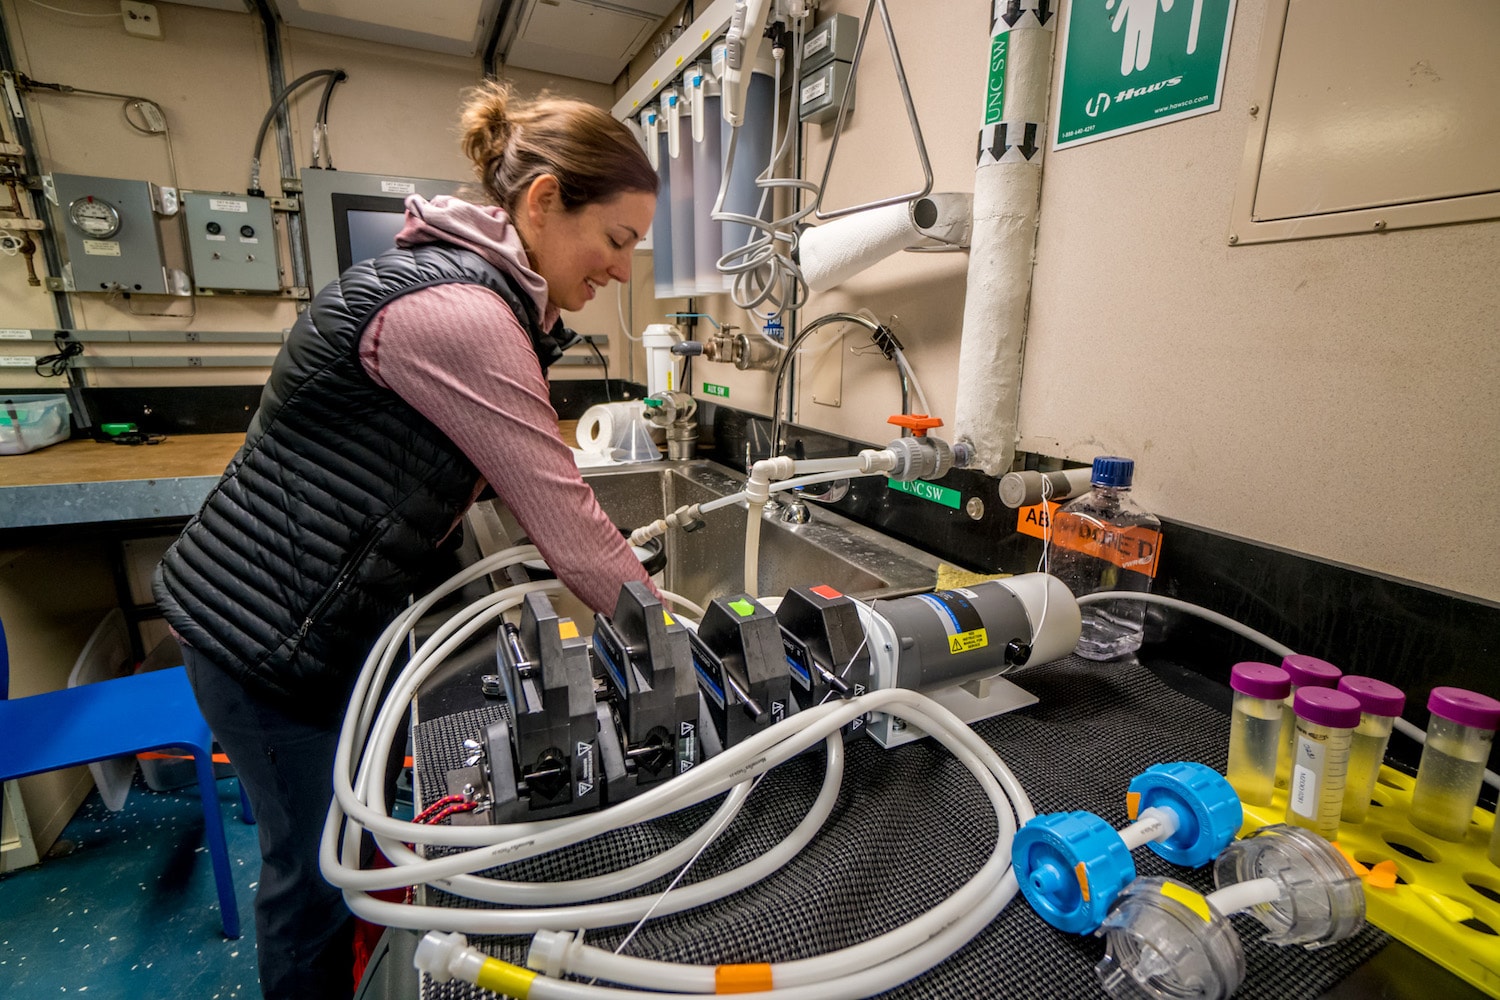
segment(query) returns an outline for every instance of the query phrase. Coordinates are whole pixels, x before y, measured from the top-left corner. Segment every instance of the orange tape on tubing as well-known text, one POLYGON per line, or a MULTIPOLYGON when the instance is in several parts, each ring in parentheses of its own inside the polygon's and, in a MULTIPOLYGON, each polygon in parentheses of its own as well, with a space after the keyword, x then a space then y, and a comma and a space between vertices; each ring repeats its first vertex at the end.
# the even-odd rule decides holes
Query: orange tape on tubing
POLYGON ((771 965, 767 963, 717 965, 715 972, 715 992, 719 994, 730 994, 768 991, 773 988, 771 965))

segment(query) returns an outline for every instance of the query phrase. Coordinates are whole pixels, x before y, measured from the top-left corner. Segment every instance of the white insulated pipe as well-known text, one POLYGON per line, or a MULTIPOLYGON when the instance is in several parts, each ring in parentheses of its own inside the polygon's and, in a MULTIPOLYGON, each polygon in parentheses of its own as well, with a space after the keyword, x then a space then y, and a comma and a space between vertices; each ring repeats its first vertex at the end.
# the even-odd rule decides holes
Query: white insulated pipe
POLYGON ((966 297, 961 338, 954 438, 972 445, 975 457, 971 465, 994 477, 1010 470, 1015 451, 1022 363, 1038 214, 1057 15, 1049 10, 1044 24, 1035 8, 1040 0, 993 0, 991 53, 984 124, 980 133, 966 297))

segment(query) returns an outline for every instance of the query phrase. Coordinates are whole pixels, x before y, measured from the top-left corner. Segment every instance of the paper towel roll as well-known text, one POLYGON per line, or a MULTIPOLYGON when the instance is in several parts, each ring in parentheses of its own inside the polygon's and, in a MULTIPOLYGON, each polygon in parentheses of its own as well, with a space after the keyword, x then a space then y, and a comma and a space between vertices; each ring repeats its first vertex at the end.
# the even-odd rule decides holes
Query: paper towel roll
POLYGON ((641 412, 643 406, 638 400, 595 405, 586 410, 578 423, 575 434, 580 449, 591 454, 606 455, 615 446, 615 442, 628 427, 630 420, 641 412))
POLYGON ((806 230, 799 236, 799 264, 809 290, 822 291, 831 288, 889 255, 922 242, 924 238, 912 221, 908 203, 902 203, 868 210, 806 230))

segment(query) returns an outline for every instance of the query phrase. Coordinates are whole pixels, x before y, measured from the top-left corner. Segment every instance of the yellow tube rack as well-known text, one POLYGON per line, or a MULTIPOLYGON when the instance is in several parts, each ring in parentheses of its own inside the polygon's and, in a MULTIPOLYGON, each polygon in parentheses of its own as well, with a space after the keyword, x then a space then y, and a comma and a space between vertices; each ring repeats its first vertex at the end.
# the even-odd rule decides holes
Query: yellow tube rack
MULTIPOLYGON (((1416 829, 1408 819, 1414 778, 1383 765, 1364 824, 1341 825, 1337 844, 1363 868, 1367 920, 1489 995, 1500 997, 1500 868, 1488 861, 1487 852, 1495 815, 1476 806, 1466 838, 1461 843, 1440 840, 1416 829)), ((1245 805, 1241 836, 1259 827, 1285 821, 1286 791, 1278 788, 1269 806, 1245 805)))

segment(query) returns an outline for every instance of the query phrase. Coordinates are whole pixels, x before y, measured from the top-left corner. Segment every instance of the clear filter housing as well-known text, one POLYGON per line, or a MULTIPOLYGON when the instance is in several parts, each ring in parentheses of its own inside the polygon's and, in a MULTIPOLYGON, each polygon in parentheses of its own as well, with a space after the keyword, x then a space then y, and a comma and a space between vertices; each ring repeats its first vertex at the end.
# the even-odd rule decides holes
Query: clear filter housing
POLYGON ((1214 911, 1206 898, 1189 887, 1169 879, 1141 877, 1127 887, 1096 934, 1105 938, 1105 955, 1094 967, 1102 988, 1112 997, 1133 1000, 1218 1000, 1229 997, 1244 979, 1245 967, 1240 941, 1229 920, 1214 911))
POLYGON ((1267 928, 1266 942, 1281 945, 1299 944, 1311 950, 1347 939, 1364 927, 1365 901, 1362 884, 1351 866, 1336 847, 1309 831, 1283 823, 1259 828, 1229 846, 1214 862, 1215 885, 1221 888, 1254 879, 1271 878, 1282 886, 1277 900, 1255 904, 1245 910, 1267 928))

